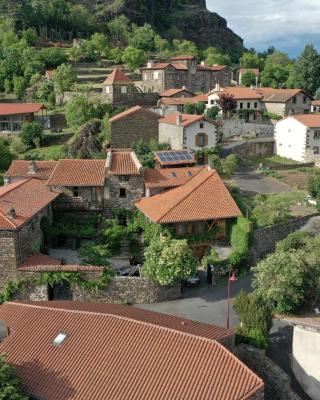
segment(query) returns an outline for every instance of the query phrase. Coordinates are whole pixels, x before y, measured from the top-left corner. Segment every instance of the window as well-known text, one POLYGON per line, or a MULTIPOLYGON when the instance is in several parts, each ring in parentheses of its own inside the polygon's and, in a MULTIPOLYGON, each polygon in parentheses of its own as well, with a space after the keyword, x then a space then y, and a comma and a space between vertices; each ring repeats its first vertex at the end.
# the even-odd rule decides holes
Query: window
POLYGON ((159 79, 159 72, 158 71, 154 72, 154 76, 153 74, 154 79, 159 79))
POLYGON ((243 103, 240 103, 240 109, 243 109, 243 103))
POLYGON ((72 192, 73 197, 79 197, 79 192, 78 188, 74 188, 73 187, 72 192))
POLYGON ((247 109, 250 109, 251 105, 251 103, 249 101, 247 104, 247 109))
POLYGON ((120 188, 119 191, 119 197, 121 198, 125 198, 127 197, 127 193, 125 188, 120 188))
POLYGON ((197 142, 197 146, 200 147, 204 147, 208 144, 206 143, 207 141, 207 137, 206 135, 202 133, 198 133, 197 138, 198 139, 197 142))
POLYGON ((293 104, 296 104, 297 100, 295 96, 293 99, 293 104))
POLYGON ((110 92, 110 86, 106 86, 106 93, 109 94, 110 92))
POLYGON ((214 104, 214 100, 210 100, 210 104, 213 105, 214 104))
POLYGON ((304 95, 303 99, 303 103, 306 104, 307 100, 307 96, 304 95))
POLYGON ((66 333, 62 332, 60 332, 54 339, 52 343, 53 343, 54 346, 59 346, 63 344, 66 339, 68 335, 66 333))
POLYGON ((258 107, 258 103, 256 101, 254 104, 254 108, 257 108, 258 107))
POLYGON ((314 149, 313 150, 314 154, 319 154, 319 147, 317 146, 312 148, 314 149))
POLYGON ((314 133, 314 139, 320 139, 320 130, 315 130, 314 133))
POLYGON ((200 122, 200 128, 203 129, 204 127, 204 122, 200 122))
POLYGON ((127 92, 127 87, 125 86, 121 86, 121 94, 126 94, 127 92))

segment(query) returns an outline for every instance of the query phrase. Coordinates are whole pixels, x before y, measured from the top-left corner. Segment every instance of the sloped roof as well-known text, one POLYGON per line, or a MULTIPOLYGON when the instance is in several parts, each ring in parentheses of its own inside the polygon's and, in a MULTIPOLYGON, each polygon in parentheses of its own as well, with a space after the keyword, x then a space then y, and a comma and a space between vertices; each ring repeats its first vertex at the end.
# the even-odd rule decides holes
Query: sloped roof
POLYGON ((312 128, 320 128, 320 114, 296 114, 298 115, 293 115, 286 118, 293 118, 295 119, 307 127, 312 128))
POLYGON ((170 97, 183 92, 187 92, 193 96, 196 95, 185 88, 171 88, 173 89, 168 89, 164 91, 161 93, 160 94, 161 97, 170 97))
POLYGON ((138 105, 133 107, 132 107, 116 115, 109 119, 110 124, 111 123, 127 117, 131 115, 140 111, 143 111, 151 116, 158 118, 160 118, 160 115, 153 111, 138 105))
POLYGON ((168 66, 172 66, 177 70, 188 70, 188 69, 185 65, 178 63, 158 63, 156 64, 155 64, 151 67, 144 67, 140 69, 143 70, 161 70, 167 68, 168 66))
POLYGON ((33 303, 14 303, 10 302, 0 306, 0 319, 6 323, 11 333, 0 345, 0 352, 7 355, 7 362, 15 367, 18 375, 23 381, 22 389, 27 393, 37 397, 58 400, 65 398, 80 400, 150 399, 161 400, 167 399, 230 400, 248 399, 264 386, 262 381, 228 350, 215 340, 208 338, 211 330, 213 335, 216 327, 171 317, 165 317, 158 314, 119 305, 88 304, 59 302, 33 303), (59 333, 66 333, 66 340, 56 347, 53 342, 59 333))
POLYGON ((31 161, 25 160, 14 160, 5 174, 4 177, 11 178, 25 178, 32 177, 42 179, 48 179, 56 165, 57 165, 58 161, 33 161, 35 168, 36 172, 32 173, 28 172, 28 168, 30 165, 31 161))
POLYGON ((196 160, 193 153, 186 149, 183 149, 179 150, 165 150, 153 151, 156 162, 162 166, 167 166, 181 164, 196 164, 196 160))
POLYGON ((242 215, 234 200, 216 171, 212 170, 204 169, 184 185, 160 194, 151 197, 143 198, 134 204, 139 209, 153 222, 162 224, 169 223, 230 218, 242 215))
POLYGON ((255 89, 258 93, 262 94, 263 98, 263 101, 268 102, 281 102, 279 103, 285 102, 289 100, 300 93, 304 93, 305 92, 301 89, 277 89, 266 87, 260 87, 255 89))
POLYGON ((142 167, 136 157, 135 153, 131 151, 111 151, 111 164, 107 172, 112 175, 136 175, 140 174, 140 168, 142 167))
POLYGON ((0 187, 0 229, 16 229, 22 226, 36 214, 55 200, 59 195, 59 193, 51 191, 45 186, 45 182, 38 179, 25 179, 18 182, 0 187), (12 207, 17 215, 13 218, 9 218, 7 214, 12 207))
POLYGON ((105 160, 71 159, 63 159, 58 162, 46 184, 52 186, 63 186, 70 187, 74 186, 78 187, 83 186, 104 186, 105 178, 105 160))
POLYGON ((47 109, 45 105, 41 103, 0 103, 0 114, 1 116, 6 115, 14 115, 21 114, 36 113, 43 109, 47 109))
POLYGON ((112 70, 112 72, 106 79, 103 83, 104 85, 107 84, 134 84, 132 80, 123 73, 120 69, 116 68, 112 70))
POLYGON ((103 266, 96 266, 78 265, 74 265, 66 264, 68 265, 54 264, 38 264, 36 265, 25 265, 18 267, 19 271, 24 272, 40 272, 38 273, 47 272, 103 272, 104 268, 103 266))
POLYGON ((259 100, 263 98, 263 95, 255 90, 250 88, 244 87, 225 87, 220 91, 216 91, 212 92, 214 93, 219 96, 219 95, 223 93, 227 93, 233 96, 235 100, 258 99, 260 99, 259 100))
POLYGON ((56 259, 45 254, 39 253, 38 253, 30 255, 25 262, 19 266, 19 269, 22 269, 39 265, 61 265, 61 260, 56 259))
POLYGON ((190 60, 195 59, 195 57, 191 55, 179 55, 177 56, 172 57, 169 59, 175 61, 180 60, 190 60))
POLYGON ((190 114, 185 114, 179 113, 173 112, 175 113, 171 113, 160 119, 159 118, 159 123, 163 123, 168 124, 177 125, 185 127, 190 125, 198 121, 205 120, 210 123, 215 124, 214 121, 208 119, 202 115, 190 114), (177 124, 177 118, 180 114, 181 121, 177 124))
POLYGON ((198 66, 197 64, 197 68, 199 71, 204 70, 212 71, 216 72, 224 70, 226 68, 228 68, 228 66, 224 65, 215 65, 211 66, 199 64, 198 66))
MULTIPOLYGON (((146 188, 160 188, 177 187, 183 185, 199 173, 199 172, 206 167, 197 166, 197 167, 172 168, 154 169, 145 169, 145 184, 146 188)), ((186 164, 186 161, 182 162, 186 164)), ((175 162, 176 164, 179 162, 175 162)))
POLYGON ((252 72, 255 76, 259 76, 260 74, 260 70, 257 68, 240 68, 240 70, 239 70, 242 75, 247 72, 252 72))
POLYGON ((320 100, 319 99, 311 101, 311 104, 316 106, 320 106, 320 100))

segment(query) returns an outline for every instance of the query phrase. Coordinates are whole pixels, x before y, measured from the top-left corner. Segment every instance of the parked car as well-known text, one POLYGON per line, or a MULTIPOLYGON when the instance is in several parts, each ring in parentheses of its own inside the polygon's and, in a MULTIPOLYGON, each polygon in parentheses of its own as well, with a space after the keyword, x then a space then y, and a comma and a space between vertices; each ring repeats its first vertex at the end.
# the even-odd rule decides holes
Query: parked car
POLYGON ((184 281, 184 285, 187 286, 199 286, 200 284, 200 276, 198 270, 196 273, 184 281))
POLYGON ((139 264, 135 266, 125 266, 118 269, 117 270, 117 275, 120 276, 140 276, 139 268, 140 266, 139 264))

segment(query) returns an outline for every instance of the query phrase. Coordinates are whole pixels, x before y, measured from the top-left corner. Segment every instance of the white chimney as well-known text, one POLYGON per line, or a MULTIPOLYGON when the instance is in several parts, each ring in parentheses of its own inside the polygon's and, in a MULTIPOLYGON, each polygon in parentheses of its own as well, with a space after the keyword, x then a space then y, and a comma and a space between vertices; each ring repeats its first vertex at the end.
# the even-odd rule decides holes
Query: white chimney
POLYGON ((201 61, 201 66, 205 66, 205 61, 201 61))
POLYGON ((182 121, 182 116, 179 112, 176 116, 176 125, 180 125, 182 121))
POLYGON ((35 174, 37 170, 37 167, 35 161, 30 161, 29 165, 28 166, 28 175, 31 174, 35 174))
POLYGON ((184 84, 182 87, 183 90, 186 90, 186 86, 184 84))
POLYGON ((153 60, 149 60, 147 63, 147 68, 153 68, 154 66, 154 61, 153 60))
POLYGON ((213 91, 218 92, 220 91, 220 84, 218 83, 216 83, 215 88, 216 89, 213 91))

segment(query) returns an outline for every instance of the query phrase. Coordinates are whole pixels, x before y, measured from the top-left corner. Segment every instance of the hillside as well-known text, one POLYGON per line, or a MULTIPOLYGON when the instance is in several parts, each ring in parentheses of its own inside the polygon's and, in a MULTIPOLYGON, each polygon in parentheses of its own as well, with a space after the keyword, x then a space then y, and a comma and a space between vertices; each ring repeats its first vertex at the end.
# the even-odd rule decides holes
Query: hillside
POLYGON ((158 32, 162 36, 170 39, 175 38, 181 38, 193 41, 201 48, 205 48, 210 46, 214 46, 222 50, 230 52, 237 52, 243 49, 243 40, 230 29, 227 26, 227 21, 216 13, 208 11, 204 0, 102 0, 95 2, 88 0, 73 0, 73 3, 84 5, 92 10, 100 21, 106 21, 118 15, 123 14, 138 25, 142 25, 146 22, 151 24, 158 32))

